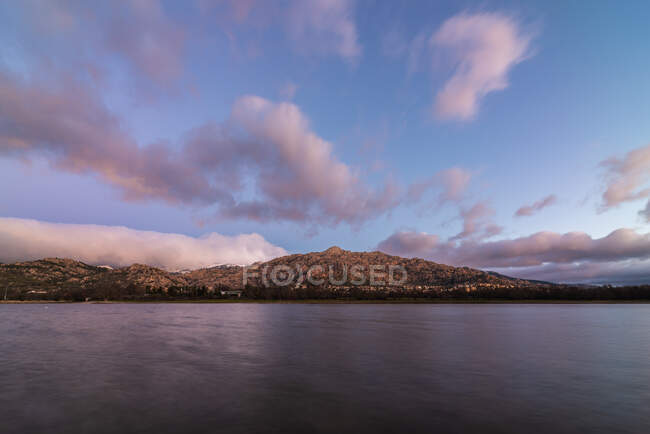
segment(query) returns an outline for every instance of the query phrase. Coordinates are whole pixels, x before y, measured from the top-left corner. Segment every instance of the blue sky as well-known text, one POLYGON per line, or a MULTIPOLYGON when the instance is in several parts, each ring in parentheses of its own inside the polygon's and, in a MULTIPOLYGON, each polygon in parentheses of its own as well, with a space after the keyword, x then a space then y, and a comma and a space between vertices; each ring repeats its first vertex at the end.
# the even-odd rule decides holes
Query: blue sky
MULTIPOLYGON (((5 216, 5 261, 69 252, 54 242, 39 250, 25 234, 26 219, 63 225, 41 227, 45 238, 80 225, 126 226, 132 230, 199 236, 213 232, 232 237, 255 232, 268 244, 249 259, 260 259, 281 252, 319 251, 335 244, 349 250, 371 250, 379 246, 387 252, 504 271, 516 275, 574 281, 643 281, 650 273, 646 260, 649 253, 644 185, 650 166, 636 164, 647 151, 650 135, 650 57, 648 51, 650 6, 645 2, 526 2, 399 2, 331 0, 260 2, 161 2, 136 0, 119 5, 96 7, 74 2, 3 3, 0 7, 0 70, 3 76, 0 100, 0 216, 5 216), (188 155, 188 142, 199 134, 203 141, 192 149, 202 157, 168 176, 150 167, 151 143, 158 144, 175 165, 188 155), (228 174, 233 167, 243 184, 236 187, 235 202, 200 199, 232 186, 211 171, 228 174), (178 187, 188 172, 211 185, 195 197, 197 185, 178 187), (304 165, 286 154, 294 144, 303 153, 316 152, 313 162, 304 165), (266 218, 258 218, 247 208, 225 218, 232 206, 251 202, 266 218), (367 193, 376 199, 365 211, 347 213, 367 193), (547 205, 521 218, 514 212, 547 198, 547 205), (428 187, 417 199, 407 197, 410 187, 425 182, 428 187), (561 236, 574 232, 590 237, 584 244, 561 236), (604 194, 622 186, 627 189, 610 201, 604 194), (458 189, 449 199, 440 199, 451 183, 458 189), (612 157, 623 163, 616 167, 599 164, 612 157), (55 98, 63 109, 55 114, 48 104, 55 98), (626 230, 625 238, 605 238, 616 230, 626 230), (334 204, 337 194, 349 197, 346 205, 334 204), (458 102, 473 94, 471 108, 458 102), (211 157, 220 161, 208 167, 202 163, 211 157), (197 130, 208 125, 216 127, 206 133, 197 130), (450 99, 440 103, 446 88, 450 99), (397 191, 385 194, 384 184, 397 191), (545 238, 528 238, 541 231, 545 238), (288 181, 276 178, 289 172, 288 181)), ((139 259, 170 268, 177 266, 172 259, 143 257, 135 244, 133 256, 126 254, 113 262, 139 259)), ((95 250, 79 257, 90 262, 99 260, 95 250)), ((229 257, 214 256, 209 261, 225 262, 229 257)))

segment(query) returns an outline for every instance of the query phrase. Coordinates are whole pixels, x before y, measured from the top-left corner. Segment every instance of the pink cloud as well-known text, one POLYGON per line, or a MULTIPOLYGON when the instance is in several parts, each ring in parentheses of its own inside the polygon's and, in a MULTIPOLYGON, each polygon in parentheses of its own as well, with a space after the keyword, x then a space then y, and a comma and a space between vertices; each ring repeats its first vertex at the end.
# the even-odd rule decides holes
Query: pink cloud
POLYGON ((80 66, 93 69, 92 74, 100 72, 99 65, 104 63, 108 57, 117 58, 143 78, 144 82, 153 82, 159 85, 167 85, 181 76, 184 69, 183 60, 186 38, 185 29, 167 14, 160 0, 128 0, 112 3, 63 1, 53 2, 38 2, 28 0, 20 3, 20 15, 24 20, 22 26, 40 34, 30 48, 41 68, 46 64, 48 68, 55 67, 74 75, 80 66))
POLYGON ((513 268, 502 268, 493 270, 513 277, 565 283, 581 283, 627 285, 646 284, 650 281, 650 261, 644 259, 638 260, 633 259, 614 262, 552 263, 537 266, 513 268))
POLYGON ((108 23, 106 28, 105 43, 110 50, 124 57, 136 68, 159 83, 167 83, 181 75, 184 69, 183 64, 184 45, 186 36, 184 30, 167 16, 161 2, 154 0, 132 0, 120 4, 123 8, 115 8, 112 18, 108 23))
POLYGON ((482 239, 491 237, 499 234, 503 229, 492 222, 492 218, 495 214, 494 210, 490 207, 486 201, 481 201, 468 208, 461 208, 460 215, 463 221, 463 228, 461 232, 451 239, 455 239, 453 240, 470 238, 475 239, 482 239))
POLYGON ((527 216, 531 216, 545 208, 554 204, 557 202, 557 197, 554 195, 549 195, 542 199, 533 203, 534 204, 522 206, 515 212, 515 216, 520 217, 527 216))
POLYGON ((162 199, 171 202, 200 203, 207 204, 228 197, 228 193, 215 188, 177 153, 160 144, 155 143, 140 148, 123 128, 119 120, 106 109, 95 93, 84 87, 70 81, 56 87, 21 81, 0 72, 0 116, 3 120, 3 126, 0 130, 0 153, 22 157, 45 157, 55 166, 66 171, 94 174, 104 181, 119 188, 127 200, 140 200, 150 198, 162 199))
POLYGON ((238 167, 247 166, 256 168, 257 175, 256 184, 259 197, 254 200, 245 200, 222 211, 221 215, 233 218, 244 217, 262 221, 278 219, 336 224, 345 222, 356 225, 373 216, 379 215, 396 206, 400 200, 398 188, 389 181, 378 191, 365 185, 355 170, 334 157, 332 144, 318 136, 310 130, 309 121, 295 104, 287 103, 275 103, 257 96, 245 96, 236 100, 227 127, 237 132, 237 135, 223 140, 214 140, 211 131, 197 131, 188 142, 189 151, 211 172, 229 171, 228 176, 236 180, 241 176, 238 167))
POLYGON ((498 13, 481 13, 473 14, 461 13, 445 21, 430 40, 432 47, 448 49, 455 65, 455 70, 452 76, 437 94, 434 106, 435 115, 441 119, 453 119, 466 120, 471 119, 477 114, 481 99, 491 92, 505 89, 508 85, 508 74, 512 67, 526 59, 529 54, 529 47, 531 36, 522 32, 519 24, 511 17, 498 13))
POLYGON ((614 207, 622 203, 646 198, 650 196, 650 188, 646 185, 650 179, 650 144, 646 146, 630 151, 622 158, 612 157, 600 163, 606 170, 605 177, 607 185, 602 197, 602 205, 603 209, 614 207))
POLYGON ((440 190, 437 202, 437 206, 447 202, 457 202, 462 199, 468 187, 472 177, 472 173, 468 170, 460 167, 453 167, 438 172, 429 178, 412 184, 409 187, 408 195, 411 201, 418 202, 428 190, 440 190))
MULTIPOLYGON (((578 277, 581 267, 589 267, 594 276, 605 276, 597 270, 616 270, 632 262, 650 260, 650 234, 640 234, 633 230, 623 228, 614 231, 602 238, 593 238, 584 232, 571 232, 563 234, 551 232, 539 232, 529 236, 512 239, 493 241, 472 240, 459 242, 454 240, 442 242, 434 235, 424 233, 404 232, 397 232, 378 244, 378 249, 388 253, 393 253, 408 256, 418 256, 438 262, 459 266, 469 266, 499 270, 506 270, 513 275, 530 278, 539 278, 544 270, 573 270, 573 274, 578 277)), ((553 279, 561 279, 561 274, 553 279)))
POLYGON ((204 206, 217 205, 217 216, 231 218, 247 218, 260 221, 286 220, 316 224, 336 225, 343 222, 357 227, 367 220, 383 214, 395 207, 403 200, 402 190, 388 177, 380 188, 369 187, 360 177, 359 170, 340 161, 334 154, 332 144, 310 130, 309 121, 295 104, 277 103, 255 96, 244 96, 235 102, 229 119, 221 123, 207 123, 189 131, 180 146, 173 148, 160 142, 141 146, 123 129, 119 119, 111 114, 91 90, 73 83, 55 87, 21 81, 0 73, 0 112, 5 126, 0 131, 0 153, 21 158, 45 158, 61 170, 92 174, 119 189, 127 200, 160 200, 204 206), (246 184, 254 185, 253 196, 246 192, 246 184))
POLYGON ((378 250, 394 255, 406 257, 413 257, 430 258, 431 252, 438 248, 440 244, 440 238, 436 235, 423 232, 399 231, 394 233, 389 237, 378 244, 378 250))

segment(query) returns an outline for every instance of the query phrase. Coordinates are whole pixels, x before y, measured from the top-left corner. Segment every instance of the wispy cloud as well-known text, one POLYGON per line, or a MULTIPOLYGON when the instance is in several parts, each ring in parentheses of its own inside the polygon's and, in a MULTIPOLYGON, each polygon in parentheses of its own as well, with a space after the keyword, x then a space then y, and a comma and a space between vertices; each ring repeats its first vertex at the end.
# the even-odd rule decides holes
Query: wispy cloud
POLYGON ((547 196, 540 200, 533 203, 533 204, 520 207, 514 214, 518 217, 531 216, 535 214, 543 209, 556 203, 557 202, 557 198, 554 194, 547 196))
POLYGON ((453 167, 438 172, 426 179, 409 185, 407 192, 407 204, 424 203, 419 207, 420 211, 437 210, 446 205, 451 205, 457 208, 459 218, 462 222, 462 230, 451 239, 453 240, 470 239, 477 240, 489 238, 499 234, 503 228, 495 224, 493 220, 495 212, 487 200, 471 201, 468 194, 469 187, 474 174, 467 169, 459 167, 453 167), (427 202, 422 200, 429 191, 437 192, 435 198, 427 202))
POLYGON ((358 32, 355 20, 355 0, 289 0, 281 2, 270 2, 262 0, 229 0, 221 1, 201 0, 200 5, 203 10, 218 9, 221 22, 224 16, 240 25, 257 25, 257 27, 267 27, 271 25, 282 28, 292 49, 299 53, 307 55, 335 55, 354 63, 361 56, 363 49, 359 41, 358 32))
POLYGON ((600 165, 606 169, 605 176, 606 188, 602 196, 602 208, 607 209, 618 205, 625 202, 634 201, 645 198, 650 197, 650 187, 647 186, 650 179, 650 144, 633 150, 624 155, 623 158, 611 157, 601 162, 600 165))
POLYGON ((461 208, 460 215, 463 221, 463 226, 462 231, 452 238, 452 240, 471 239, 476 240, 480 240, 500 234, 503 228, 493 223, 492 219, 495 213, 494 209, 485 201, 480 201, 468 208, 461 208))
POLYGON ((514 18, 500 13, 480 13, 474 14, 462 13, 446 20, 430 39, 430 43, 434 49, 447 49, 455 67, 453 75, 436 95, 434 113, 439 119, 449 119, 468 120, 473 118, 478 111, 481 100, 491 92, 505 89, 508 85, 508 75, 512 67, 526 59, 530 52, 531 35, 522 31, 521 26, 514 18))
POLYGON ((294 43, 300 50, 306 50, 335 53, 352 62, 362 54, 362 48, 358 40, 357 30, 354 18, 354 0, 299 0, 294 1, 288 12, 288 21, 289 31, 294 43))
POLYGON ((0 218, 0 262, 11 262, 41 259, 47 257, 65 257, 96 265, 126 266, 136 263, 146 264, 163 268, 171 271, 207 267, 219 264, 234 264, 245 265, 258 261, 266 260, 287 254, 285 250, 270 243, 256 233, 228 236, 212 233, 196 237, 179 234, 136 230, 120 226, 61 224, 24 219, 10 218, 0 218))
POLYGON ((467 169, 459 167, 454 167, 442 170, 427 179, 409 185, 408 196, 412 202, 419 202, 424 194, 430 190, 439 190, 439 194, 437 198, 436 205, 441 205, 447 202, 457 202, 462 199, 468 187, 472 177, 472 173, 467 169))
POLYGON ((184 54, 187 34, 182 25, 171 18, 159 0, 129 0, 113 3, 65 1, 47 2, 27 0, 16 5, 22 20, 21 27, 31 30, 27 37, 37 36, 30 45, 31 54, 36 56, 41 68, 55 66, 69 73, 80 66, 92 69, 94 74, 100 72, 99 64, 104 65, 112 58, 119 59, 133 74, 144 78, 140 83, 150 82, 167 86, 184 73, 184 54))

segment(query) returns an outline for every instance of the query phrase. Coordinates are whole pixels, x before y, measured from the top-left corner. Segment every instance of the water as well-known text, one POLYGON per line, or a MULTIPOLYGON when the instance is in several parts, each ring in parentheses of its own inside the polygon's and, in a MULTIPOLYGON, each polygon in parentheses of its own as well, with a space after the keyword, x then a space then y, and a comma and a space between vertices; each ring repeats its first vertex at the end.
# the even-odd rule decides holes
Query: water
POLYGON ((650 305, 382 305, 230 304, 43 304, 35 305, 0 305, 0 433, 115 433, 402 432, 452 432, 650 433, 650 305))

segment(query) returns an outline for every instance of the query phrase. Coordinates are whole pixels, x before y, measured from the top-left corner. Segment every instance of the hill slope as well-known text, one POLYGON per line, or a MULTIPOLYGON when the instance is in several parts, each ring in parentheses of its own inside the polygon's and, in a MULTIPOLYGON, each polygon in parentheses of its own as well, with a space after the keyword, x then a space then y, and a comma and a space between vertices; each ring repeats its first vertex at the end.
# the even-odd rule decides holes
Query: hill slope
MULTIPOLYGON (((466 267, 455 267, 437 263, 418 258, 406 258, 388 255, 379 251, 369 252, 357 252, 347 251, 335 246, 324 251, 305 254, 296 254, 282 257, 257 265, 258 270, 270 269, 274 266, 284 265, 296 270, 300 270, 305 274, 310 267, 322 266, 324 270, 316 270, 313 274, 315 278, 329 280, 330 266, 335 280, 342 281, 347 268, 349 282, 352 278, 349 271, 354 267, 360 270, 360 275, 366 278, 367 283, 370 279, 370 269, 372 265, 380 277, 376 281, 383 282, 385 287, 388 283, 389 267, 402 267, 406 271, 407 279, 400 286, 408 287, 421 286, 444 288, 456 287, 462 285, 507 286, 532 285, 529 281, 511 278, 466 267)), ((402 273, 395 268, 394 278, 399 281, 402 273)), ((328 287, 328 281, 323 284, 328 287)))
MULTIPOLYGON (((244 267, 227 265, 195 270, 182 273, 170 272, 154 267, 138 264, 116 269, 90 265, 70 259, 47 258, 41 260, 0 265, 0 297, 5 287, 12 298, 27 294, 47 294, 51 296, 82 298, 110 298, 168 292, 191 288, 201 288, 200 294, 208 294, 219 289, 243 289, 243 279, 244 267)), ((320 290, 350 288, 354 269, 362 272, 355 275, 366 280, 358 287, 370 291, 387 286, 389 267, 401 267, 394 275, 398 281, 402 280, 402 270, 406 270, 407 278, 389 289, 394 290, 441 291, 461 288, 470 289, 493 288, 538 287, 540 284, 464 267, 454 267, 416 258, 404 258, 377 252, 353 252, 334 247, 324 251, 284 256, 248 267, 247 271, 249 287, 264 288, 266 282, 275 287, 270 278, 275 266, 293 270, 295 278, 287 288, 304 288, 310 285, 306 278, 307 272, 311 267, 313 279, 324 281, 318 286, 320 290), (369 278, 372 265, 380 278, 372 285, 369 278), (335 282, 330 281, 330 273, 335 282)))

